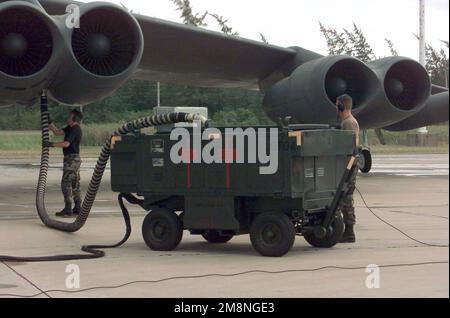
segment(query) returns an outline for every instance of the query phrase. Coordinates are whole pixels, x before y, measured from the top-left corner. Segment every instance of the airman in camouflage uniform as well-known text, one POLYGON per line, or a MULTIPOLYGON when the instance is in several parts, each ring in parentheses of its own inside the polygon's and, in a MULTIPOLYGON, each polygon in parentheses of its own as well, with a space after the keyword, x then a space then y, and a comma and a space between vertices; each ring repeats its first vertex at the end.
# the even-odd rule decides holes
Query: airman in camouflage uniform
POLYGON ((58 147, 63 149, 64 158, 63 173, 61 184, 61 189, 64 197, 65 205, 64 209, 55 215, 63 217, 70 217, 81 212, 80 176, 80 168, 81 164, 80 153, 80 145, 82 138, 81 122, 83 117, 81 113, 77 110, 73 110, 68 114, 67 121, 67 126, 62 129, 57 128, 50 120, 49 128, 56 136, 64 136, 64 141, 55 143, 49 142, 43 145, 49 147, 58 147), (72 211, 72 198, 75 204, 75 205, 72 211))
POLYGON ((80 207, 81 203, 80 180, 80 172, 81 160, 79 154, 73 154, 64 157, 63 174, 61 182, 61 188, 64 198, 65 204, 72 207, 72 198, 75 203, 75 207, 80 207))
MULTIPOLYGON (((356 222, 356 219, 353 194, 356 188, 356 180, 359 169, 358 159, 356 160, 352 175, 351 175, 347 191, 342 200, 340 210, 343 215, 345 226, 345 231, 341 243, 352 243, 356 242, 356 236, 354 230, 354 226, 356 222)), ((358 122, 352 115, 353 101, 349 95, 343 95, 338 97, 336 103, 338 110, 339 117, 341 121, 341 126, 343 130, 354 131, 356 136, 356 145, 359 149, 359 134, 360 130, 358 122)))
POLYGON ((356 163, 356 167, 354 167, 354 171, 350 178, 347 191, 342 199, 340 209, 343 215, 344 221, 346 228, 350 226, 354 226, 356 222, 356 219, 354 203, 354 197, 353 197, 356 187, 356 180, 359 169, 358 163, 356 163))

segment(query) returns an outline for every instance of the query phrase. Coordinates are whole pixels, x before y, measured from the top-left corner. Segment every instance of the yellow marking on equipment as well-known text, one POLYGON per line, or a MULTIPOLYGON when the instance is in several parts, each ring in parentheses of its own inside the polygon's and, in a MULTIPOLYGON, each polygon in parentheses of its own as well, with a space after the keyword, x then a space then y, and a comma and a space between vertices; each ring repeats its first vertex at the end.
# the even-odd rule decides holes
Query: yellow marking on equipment
POLYGON ((353 166, 355 162, 356 158, 355 156, 352 156, 347 167, 347 170, 351 170, 351 169, 353 166))
POLYGON ((111 149, 115 149, 114 148, 115 143, 122 140, 122 136, 113 136, 111 139, 111 149))
POLYGON ((294 138, 296 138, 296 142, 297 146, 301 146, 302 144, 302 132, 298 131, 292 131, 290 132, 289 132, 288 136, 294 138))

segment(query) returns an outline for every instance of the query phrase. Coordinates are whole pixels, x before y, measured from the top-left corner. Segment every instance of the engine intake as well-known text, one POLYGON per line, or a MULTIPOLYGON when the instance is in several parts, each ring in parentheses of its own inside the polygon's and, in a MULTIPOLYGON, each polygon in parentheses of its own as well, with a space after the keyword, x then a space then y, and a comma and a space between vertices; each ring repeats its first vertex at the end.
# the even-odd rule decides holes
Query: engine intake
POLYGON ((124 12, 111 7, 102 7, 90 11, 84 14, 80 20, 80 28, 74 30, 72 37, 72 45, 73 53, 82 67, 93 74, 101 76, 114 76, 126 70, 132 64, 136 57, 139 49, 139 35, 136 31, 136 26, 133 20, 124 12))
POLYGON ((0 101, 4 104, 32 104, 39 95, 41 90, 47 86, 50 78, 55 72, 55 64, 60 52, 61 35, 54 20, 39 6, 33 2, 11 1, 0 3, 0 101))
POLYGON ((53 49, 53 40, 51 32, 48 26, 36 10, 26 9, 22 7, 18 8, 12 8, 0 11, 0 71, 8 75, 16 77, 23 77, 32 75, 43 69, 50 60, 53 49))
POLYGON ((413 115, 422 109, 429 97, 431 92, 431 81, 425 69, 417 62, 408 58, 400 57, 388 57, 369 63, 369 67, 376 73, 383 88, 377 93, 377 97, 363 110, 355 109, 355 114, 362 127, 371 127, 380 128, 395 123, 413 115))
POLYGON ((295 123, 335 124, 337 119, 336 104, 336 98, 343 94, 348 94, 354 98, 354 107, 363 109, 374 97, 379 87, 379 83, 374 73, 363 63, 355 58, 344 56, 331 56, 320 58, 306 63, 300 66, 287 78, 283 79, 268 90, 263 102, 263 108, 271 119, 275 121, 286 116, 291 116, 295 123))
POLYGON ((387 97, 392 105, 397 108, 403 110, 413 110, 424 105, 430 94, 430 84, 429 77, 424 68, 417 62, 405 59, 394 63, 386 73, 384 81, 384 86, 387 97))
POLYGON ((76 105, 85 105, 110 95, 132 76, 139 64, 143 53, 144 42, 141 29, 136 19, 129 13, 121 7, 107 3, 96 2, 83 5, 80 9, 80 28, 69 29, 61 26, 68 43, 65 49, 63 64, 50 88, 50 93, 52 98, 63 104, 76 105))

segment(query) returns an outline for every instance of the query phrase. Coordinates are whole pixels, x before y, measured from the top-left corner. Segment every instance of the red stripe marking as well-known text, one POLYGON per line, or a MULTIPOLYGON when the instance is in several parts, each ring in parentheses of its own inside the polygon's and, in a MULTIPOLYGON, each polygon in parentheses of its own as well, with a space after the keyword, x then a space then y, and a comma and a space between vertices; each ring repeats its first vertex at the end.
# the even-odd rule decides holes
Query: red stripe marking
POLYGON ((187 166, 187 188, 190 189, 191 189, 191 164, 188 163, 187 166))
POLYGON ((192 185, 191 174, 191 164, 194 160, 196 157, 197 159, 197 154, 193 151, 195 150, 190 149, 188 152, 184 153, 180 150, 179 154, 183 161, 189 161, 190 163, 187 163, 187 188, 190 189, 191 189, 192 185))
POLYGON ((226 163, 227 158, 228 159, 232 159, 233 162, 236 161, 236 157, 237 157, 235 149, 224 149, 226 150, 222 150, 222 159, 225 163, 226 169, 226 188, 228 191, 231 187, 231 182, 230 167, 230 163, 226 163))
POLYGON ((229 190, 230 188, 231 179, 230 176, 230 164, 228 163, 226 163, 226 189, 229 190))

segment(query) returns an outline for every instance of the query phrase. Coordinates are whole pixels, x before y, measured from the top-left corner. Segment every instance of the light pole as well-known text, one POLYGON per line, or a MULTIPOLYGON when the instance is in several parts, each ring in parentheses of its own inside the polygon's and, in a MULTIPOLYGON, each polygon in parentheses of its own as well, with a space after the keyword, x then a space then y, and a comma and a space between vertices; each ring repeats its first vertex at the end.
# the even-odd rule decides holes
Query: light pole
POLYGON ((157 85, 157 107, 160 107, 161 106, 160 91, 160 83, 158 80, 157 85))
POLYGON ((425 31, 426 33, 425 24, 425 0, 419 0, 419 29, 420 27, 419 34, 419 61, 424 67, 426 63, 426 55, 425 57, 426 49, 426 36, 425 31))
MULTIPOLYGON (((419 36, 419 61, 425 68, 426 64, 426 41, 425 14, 425 0, 419 0, 419 23, 420 27, 419 36)), ((418 137, 420 141, 424 135, 428 134, 428 130, 427 127, 422 127, 417 130, 417 134, 422 137, 418 137)))

